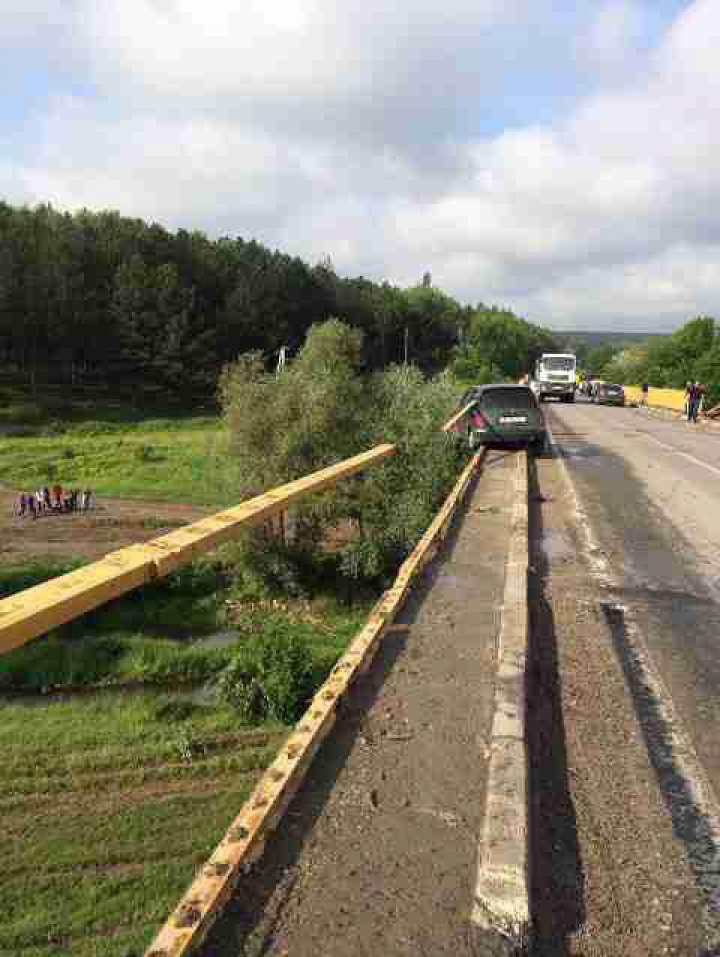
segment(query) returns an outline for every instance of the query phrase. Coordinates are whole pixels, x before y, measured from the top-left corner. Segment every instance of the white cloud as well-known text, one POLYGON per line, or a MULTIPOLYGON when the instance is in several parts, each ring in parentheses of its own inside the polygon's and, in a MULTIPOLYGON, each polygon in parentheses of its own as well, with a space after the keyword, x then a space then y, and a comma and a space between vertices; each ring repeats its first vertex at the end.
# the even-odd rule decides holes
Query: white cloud
POLYGON ((115 207, 174 225, 256 237, 313 260, 329 254, 340 269, 413 282, 428 268, 437 282, 464 299, 507 302, 537 320, 561 326, 607 323, 673 324, 698 311, 713 312, 720 293, 720 271, 713 268, 720 245, 720 166, 713 161, 720 148, 720 6, 710 0, 695 0, 651 49, 645 49, 648 5, 628 0, 574 4, 574 13, 558 17, 551 1, 422 0, 410 8, 371 0, 360 6, 347 0, 279 0, 275 3, 217 1, 204 7, 188 0, 128 0, 101 5, 78 0, 72 56, 83 61, 101 99, 57 96, 49 107, 33 154, 21 168, 0 167, 0 186, 7 194, 70 206, 115 207), (505 107, 532 114, 538 99, 555 104, 556 114, 502 129, 505 107))

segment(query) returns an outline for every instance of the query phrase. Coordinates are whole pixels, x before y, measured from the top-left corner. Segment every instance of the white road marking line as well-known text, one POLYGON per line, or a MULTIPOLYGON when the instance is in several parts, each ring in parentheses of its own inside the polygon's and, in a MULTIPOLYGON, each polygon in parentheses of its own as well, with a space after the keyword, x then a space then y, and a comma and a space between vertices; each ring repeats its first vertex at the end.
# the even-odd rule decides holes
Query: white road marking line
POLYGON ((677 450, 677 454, 715 474, 720 476, 720 469, 705 462, 688 453, 677 450))
MULTIPOLYGON (((696 752, 690 736, 676 710, 670 693, 653 661, 647 642, 634 617, 627 607, 616 602, 607 602, 608 606, 622 612, 627 643, 638 680, 649 695, 665 730, 662 742, 653 741, 656 751, 650 757, 663 768, 675 769, 679 780, 671 792, 663 790, 675 828, 682 830, 690 864, 696 880, 705 897, 705 904, 714 924, 720 913, 720 805, 712 785, 696 752), (696 828, 687 828, 687 820, 695 818, 696 828)), ((561 447, 557 446, 548 424, 548 434, 551 446, 560 450, 558 461, 571 493, 578 523, 595 578, 608 590, 620 587, 599 547, 585 509, 581 505, 577 489, 563 456, 561 447)))
POLYGON ((720 476, 720 469, 701 460, 689 453, 683 451, 675 447, 663 442, 652 435, 639 429, 638 433, 642 435, 647 439, 665 450, 673 453, 686 459, 694 464, 706 469, 716 475, 720 476))
POLYGON ((639 434, 640 434, 655 444, 667 451, 676 452, 677 450, 676 448, 668 444, 663 442, 652 435, 648 433, 641 430, 637 430, 639 434))
MULTIPOLYGON (((635 681, 650 704, 647 713, 639 716, 641 724, 647 723, 648 750, 656 769, 672 781, 671 785, 659 783, 676 831, 682 831, 681 839, 686 848, 691 869, 698 885, 704 894, 707 913, 715 925, 720 913, 720 805, 713 787, 693 745, 692 740, 675 708, 672 697, 653 660, 646 640, 633 615, 625 605, 609 605, 622 613, 628 666, 634 673, 635 681)), ((719 928, 712 927, 716 935, 719 928)))

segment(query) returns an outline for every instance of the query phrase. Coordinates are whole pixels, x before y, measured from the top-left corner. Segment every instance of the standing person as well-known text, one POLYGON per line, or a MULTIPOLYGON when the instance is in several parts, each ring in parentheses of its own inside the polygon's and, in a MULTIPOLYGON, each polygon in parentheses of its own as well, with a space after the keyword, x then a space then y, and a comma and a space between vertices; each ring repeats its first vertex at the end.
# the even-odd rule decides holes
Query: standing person
POLYGON ((30 493, 27 497, 27 503, 29 510, 32 515, 33 519, 37 519, 37 508, 36 499, 34 493, 30 493))
POLYGON ((54 501, 54 508, 60 511, 62 507, 62 488, 59 484, 55 484, 52 490, 54 501))
POLYGON ((699 399, 696 383, 689 383, 687 394, 687 416, 688 422, 696 423, 697 419, 697 407, 699 399))
POLYGON ((91 496, 92 494, 90 489, 86 489, 83 494, 83 509, 86 513, 90 508, 91 496))
POLYGON ((40 487, 35 494, 37 511, 39 515, 42 514, 44 507, 44 500, 43 491, 40 487))
POLYGON ((27 509, 27 496, 23 491, 19 496, 18 503, 18 508, 17 513, 19 517, 24 517, 26 513, 27 509))
POLYGON ((647 407, 648 403, 649 385, 647 381, 642 382, 641 391, 642 395, 641 400, 641 405, 647 407))
POLYGON ((42 491, 43 493, 43 506, 49 513, 52 509, 51 495, 49 487, 43 487, 42 491))
POLYGON ((691 395, 693 391, 693 384, 691 381, 687 381, 685 391, 685 416, 688 422, 690 419, 690 411, 691 395))
POLYGON ((696 381, 692 387, 692 401, 690 415, 690 420, 696 425, 698 414, 702 408, 704 397, 704 390, 700 382, 696 381))

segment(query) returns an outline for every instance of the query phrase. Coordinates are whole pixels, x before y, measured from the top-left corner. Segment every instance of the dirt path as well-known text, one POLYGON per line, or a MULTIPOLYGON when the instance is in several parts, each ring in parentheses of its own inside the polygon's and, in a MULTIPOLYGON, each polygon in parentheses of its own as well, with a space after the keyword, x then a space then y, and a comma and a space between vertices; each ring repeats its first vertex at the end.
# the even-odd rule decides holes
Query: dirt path
POLYGON ((184 504, 156 503, 125 499, 103 498, 94 500, 92 509, 87 513, 42 516, 36 520, 29 518, 18 519, 14 514, 18 492, 0 485, 0 565, 18 565, 34 559, 79 560, 95 560, 112 551, 134 543, 148 540, 172 529, 201 518, 214 510, 184 504))
POLYGON ((468 927, 477 870, 476 853, 487 773, 486 741, 492 714, 497 641, 514 482, 515 456, 491 452, 456 534, 451 537, 381 647, 371 672, 359 685, 255 873, 241 884, 225 915, 206 944, 204 957, 235 957, 239 954, 303 957, 338 954, 416 957, 445 954, 460 957, 473 953, 468 927))
POLYGON ((604 593, 591 573, 588 551, 569 488, 556 458, 537 461, 537 481, 531 499, 531 535, 536 545, 531 556, 537 574, 531 577, 531 647, 532 661, 530 706, 532 885, 536 953, 545 957, 567 955, 591 957, 635 957, 710 954, 702 932, 703 902, 687 860, 686 849, 674 826, 650 758, 643 725, 636 712, 622 658, 613 636, 604 593))

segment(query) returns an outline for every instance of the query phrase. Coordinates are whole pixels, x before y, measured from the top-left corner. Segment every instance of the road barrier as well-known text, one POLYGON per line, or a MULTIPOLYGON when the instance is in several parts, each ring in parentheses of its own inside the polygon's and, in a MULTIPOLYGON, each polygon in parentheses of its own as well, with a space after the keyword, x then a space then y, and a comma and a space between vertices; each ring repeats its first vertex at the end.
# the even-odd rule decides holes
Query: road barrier
POLYGON ((392 588, 385 593, 362 629, 338 662, 275 759, 209 859, 200 871, 146 953, 146 957, 186 957, 200 945, 230 897, 241 873, 261 857, 267 838, 278 825, 304 778, 314 755, 334 724, 337 706, 355 679, 369 668, 384 633, 404 604, 413 580, 432 559, 442 541, 484 455, 480 451, 472 459, 461 475, 452 492, 409 557, 402 565, 392 588))
POLYGON ((475 402, 472 401, 465 406, 453 415, 445 424, 442 428, 442 432, 449 433, 453 431, 460 432, 463 419, 468 415, 475 402))
MULTIPOLYGON (((685 394, 683 390, 650 387, 648 394, 648 405, 682 412, 685 410, 685 394)), ((623 386, 626 397, 629 401, 640 403, 642 398, 642 391, 640 386, 623 386)))
POLYGON ((266 522, 306 496, 317 493, 393 455, 397 448, 390 444, 383 444, 359 455, 274 489, 240 504, 143 544, 137 544, 112 552, 99 561, 26 590, 0 601, 0 654, 6 653, 156 578, 165 576, 203 554, 237 537, 242 530, 266 522))

